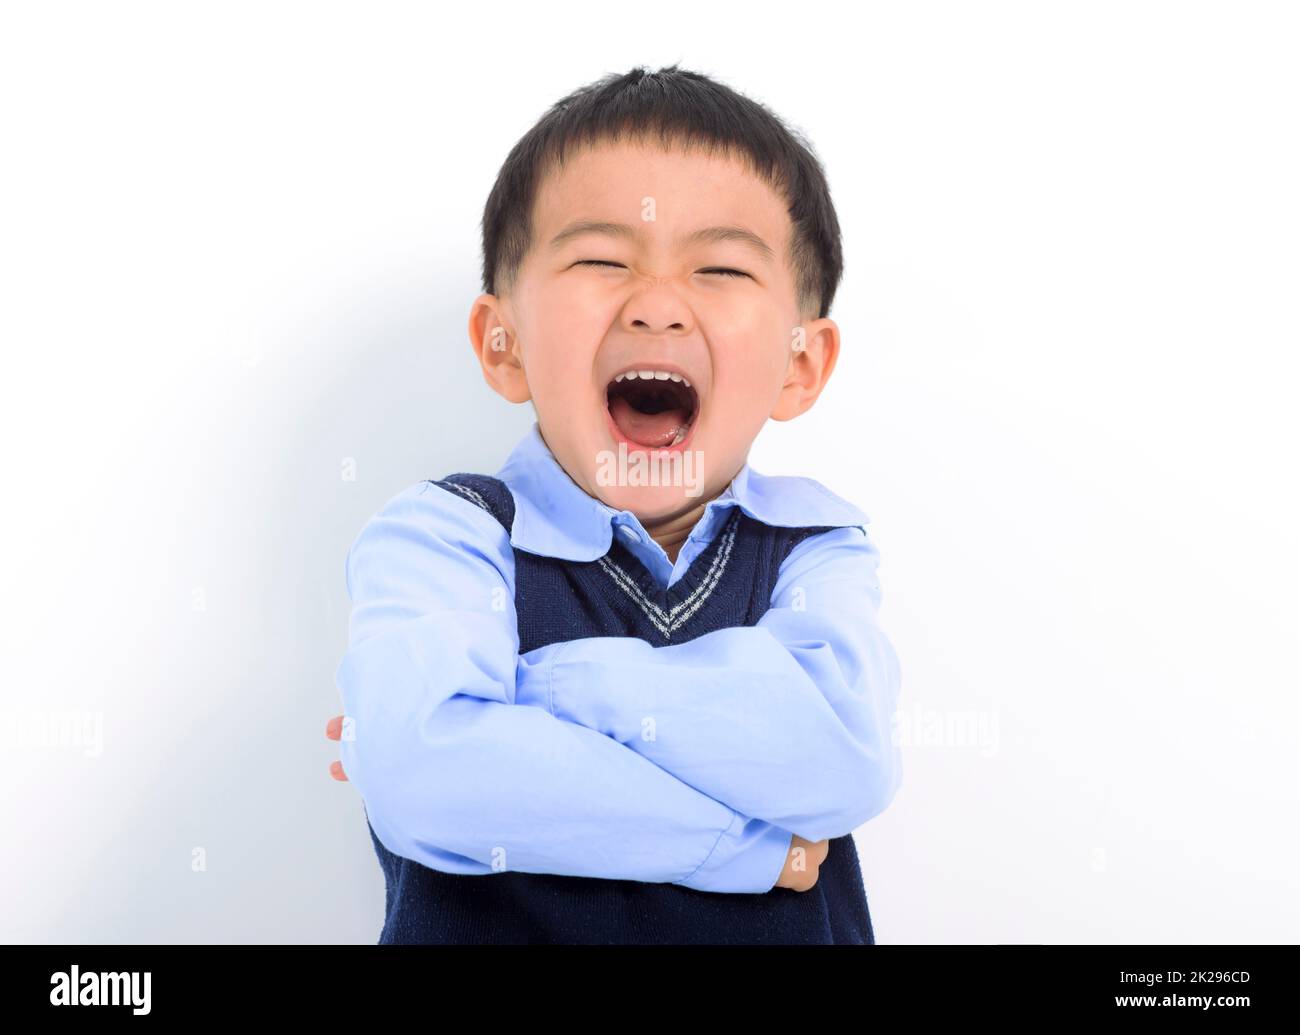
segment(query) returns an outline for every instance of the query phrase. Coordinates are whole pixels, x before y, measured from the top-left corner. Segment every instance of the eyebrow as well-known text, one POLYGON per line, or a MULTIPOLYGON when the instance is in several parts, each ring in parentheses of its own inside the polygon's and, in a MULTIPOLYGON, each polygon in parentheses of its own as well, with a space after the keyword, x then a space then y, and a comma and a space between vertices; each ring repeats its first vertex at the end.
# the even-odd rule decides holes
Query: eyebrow
MULTIPOLYGON (((716 243, 732 241, 745 245, 757 253, 762 260, 770 262, 775 256, 773 249, 758 235, 744 227, 728 225, 703 228, 678 239, 681 244, 716 243)), ((599 234, 635 241, 641 232, 630 224, 591 220, 579 220, 569 224, 552 238, 549 246, 554 251, 573 238, 587 234, 599 234)))

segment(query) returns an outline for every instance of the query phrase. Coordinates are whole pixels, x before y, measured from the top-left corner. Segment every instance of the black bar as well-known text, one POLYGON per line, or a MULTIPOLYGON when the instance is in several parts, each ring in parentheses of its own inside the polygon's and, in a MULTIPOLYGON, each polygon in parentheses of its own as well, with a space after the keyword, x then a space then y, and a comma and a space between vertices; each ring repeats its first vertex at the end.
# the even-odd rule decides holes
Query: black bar
POLYGON ((572 1010, 574 1020, 594 1021, 593 1008, 609 1007, 608 1025, 642 1022, 688 1024, 714 1009, 728 1027, 751 1010, 761 1018, 784 1007, 811 1023, 830 1020, 824 1008, 841 1007, 867 1024, 890 1020, 995 1022, 1002 1018, 1093 1019, 1105 1017, 1204 1016, 1219 1024, 1288 1017, 1295 1012, 1297 946, 1060 946, 1056 945, 840 946, 486 946, 102 945, 3 945, 0 978, 4 1017, 99 1027, 109 1019, 137 1026, 188 1020, 427 1023, 431 1030, 477 1022, 488 1025, 517 1009, 537 1023, 553 1023, 572 1010), (76 966, 78 998, 92 988, 124 989, 128 1001, 121 1005, 51 1004, 53 989, 72 990, 72 967, 76 966), (129 992, 133 987, 142 1003, 145 972, 149 974, 148 1013, 136 1013, 129 992), (1168 999, 1211 996, 1209 1008, 1168 999))

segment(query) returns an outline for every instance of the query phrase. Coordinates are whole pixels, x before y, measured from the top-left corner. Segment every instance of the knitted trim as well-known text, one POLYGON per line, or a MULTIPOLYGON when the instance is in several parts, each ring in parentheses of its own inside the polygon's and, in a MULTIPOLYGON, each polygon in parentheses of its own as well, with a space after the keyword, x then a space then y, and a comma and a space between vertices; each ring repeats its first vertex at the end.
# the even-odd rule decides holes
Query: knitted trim
MULTIPOLYGON (((659 632, 667 638, 690 619, 707 602, 725 572, 739 526, 739 508, 735 508, 723 530, 710 545, 712 556, 708 567, 690 592, 673 606, 666 609, 651 599, 637 579, 608 555, 598 560, 598 564, 614 581, 617 586, 629 595, 659 632)), ((666 591, 659 590, 657 596, 666 601, 677 595, 673 586, 666 591)), ((637 560, 637 566, 644 572, 644 566, 637 560)))

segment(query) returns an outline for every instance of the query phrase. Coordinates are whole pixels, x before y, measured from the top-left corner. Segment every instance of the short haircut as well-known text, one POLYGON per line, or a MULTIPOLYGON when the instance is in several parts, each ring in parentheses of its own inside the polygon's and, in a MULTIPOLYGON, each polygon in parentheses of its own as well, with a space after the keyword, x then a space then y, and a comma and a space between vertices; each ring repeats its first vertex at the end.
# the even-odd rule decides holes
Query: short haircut
POLYGON ((512 289, 534 234, 533 209, 539 185, 579 146, 628 139, 643 141, 656 136, 664 148, 698 148, 741 158, 757 176, 770 184, 785 201, 793 228, 787 257, 794 274, 800 313, 827 317, 842 274, 843 260, 839 225, 822 166, 806 139, 763 105, 702 74, 669 66, 652 73, 644 67, 603 77, 557 101, 513 147, 502 166, 485 205, 481 223, 483 255, 482 280, 484 293, 503 294, 512 289))

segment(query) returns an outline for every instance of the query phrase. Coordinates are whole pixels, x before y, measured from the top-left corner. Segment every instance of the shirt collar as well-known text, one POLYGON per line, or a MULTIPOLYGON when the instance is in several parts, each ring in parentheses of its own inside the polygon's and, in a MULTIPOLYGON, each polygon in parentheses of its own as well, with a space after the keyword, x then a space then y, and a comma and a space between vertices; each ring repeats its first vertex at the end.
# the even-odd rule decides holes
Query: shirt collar
MULTIPOLYGON (((631 511, 619 511, 594 498, 574 482, 551 453, 535 420, 530 430, 516 446, 496 476, 509 486, 516 506, 511 535, 511 545, 530 553, 575 561, 595 561, 610 550, 613 526, 617 521, 642 527, 631 511)), ((723 493, 708 504, 697 528, 713 516, 713 511, 738 506, 752 518, 765 524, 786 527, 829 526, 864 526, 870 522, 866 514, 809 477, 762 475, 746 462, 723 493)))

